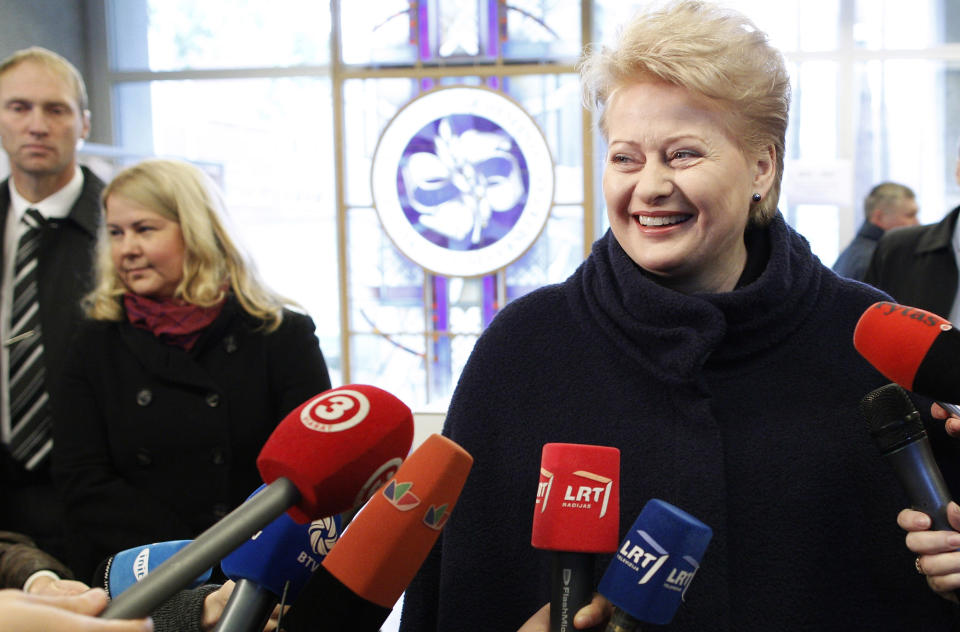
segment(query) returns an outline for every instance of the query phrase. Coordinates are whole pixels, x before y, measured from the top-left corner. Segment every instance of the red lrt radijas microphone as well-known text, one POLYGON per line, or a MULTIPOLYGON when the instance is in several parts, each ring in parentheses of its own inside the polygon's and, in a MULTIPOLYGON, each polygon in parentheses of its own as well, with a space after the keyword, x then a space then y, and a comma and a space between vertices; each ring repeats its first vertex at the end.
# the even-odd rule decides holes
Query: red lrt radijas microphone
POLYGON ((550 632, 573 631, 573 617, 580 608, 590 603, 594 589, 594 554, 616 552, 619 542, 619 494, 620 452, 616 448, 582 444, 548 443, 542 449, 540 476, 535 507, 531 543, 535 548, 554 551, 554 559, 551 577, 550 632))

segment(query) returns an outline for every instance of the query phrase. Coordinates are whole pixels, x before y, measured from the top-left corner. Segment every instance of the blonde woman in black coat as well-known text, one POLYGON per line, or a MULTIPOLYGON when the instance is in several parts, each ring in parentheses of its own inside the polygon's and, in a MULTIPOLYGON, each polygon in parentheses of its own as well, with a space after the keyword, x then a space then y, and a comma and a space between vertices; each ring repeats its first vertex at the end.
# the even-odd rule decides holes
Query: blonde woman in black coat
POLYGON ((54 477, 67 506, 68 530, 76 539, 70 561, 79 579, 89 580, 97 564, 113 553, 142 544, 195 537, 241 503, 261 483, 254 460, 273 428, 297 405, 332 386, 310 317, 287 308, 287 302, 260 283, 229 235, 217 211, 219 198, 211 182, 196 167, 176 161, 148 160, 120 172, 103 192, 104 226, 97 252, 97 286, 85 300, 89 320, 83 325, 64 369, 62 405, 55 410, 54 477))

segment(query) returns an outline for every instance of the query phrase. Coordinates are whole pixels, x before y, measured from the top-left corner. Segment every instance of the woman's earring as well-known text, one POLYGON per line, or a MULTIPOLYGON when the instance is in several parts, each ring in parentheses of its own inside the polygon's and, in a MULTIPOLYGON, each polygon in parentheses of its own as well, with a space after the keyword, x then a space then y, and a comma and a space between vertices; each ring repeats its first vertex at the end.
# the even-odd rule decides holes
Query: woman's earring
POLYGON ((760 202, 761 200, 762 199, 760 194, 758 193, 754 193, 752 196, 753 203, 754 202, 760 202))

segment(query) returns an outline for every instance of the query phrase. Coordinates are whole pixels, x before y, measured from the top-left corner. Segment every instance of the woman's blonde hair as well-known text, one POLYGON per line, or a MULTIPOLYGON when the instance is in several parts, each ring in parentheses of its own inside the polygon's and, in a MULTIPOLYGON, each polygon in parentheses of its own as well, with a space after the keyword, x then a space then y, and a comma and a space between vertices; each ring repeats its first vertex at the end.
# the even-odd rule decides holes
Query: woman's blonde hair
MULTIPOLYGON (((115 176, 102 193, 101 199, 104 210, 110 195, 120 196, 179 224, 184 243, 183 277, 173 295, 188 303, 208 307, 224 299, 229 288, 246 312, 262 320, 266 331, 274 331, 281 324, 283 307, 292 303, 268 289, 258 278, 254 268, 231 238, 221 218, 222 200, 212 180, 199 169, 185 162, 160 159, 150 159, 124 169, 115 176)), ((96 287, 84 299, 87 315, 96 320, 121 320, 123 316, 122 296, 127 290, 118 275, 112 260, 108 233, 105 224, 100 230, 96 259, 96 287)))
POLYGON ((783 173, 785 140, 790 100, 790 83, 782 55, 768 43, 768 38, 749 19, 735 11, 697 0, 671 2, 660 10, 638 14, 621 29, 613 48, 590 46, 579 66, 584 103, 590 109, 601 112, 599 123, 602 134, 607 135, 605 105, 615 89, 642 80, 655 79, 679 86, 709 98, 722 108, 729 125, 728 130, 745 154, 759 152, 772 145, 776 154, 776 176, 769 192, 760 202, 751 203, 750 220, 758 225, 768 223, 776 212, 783 173))

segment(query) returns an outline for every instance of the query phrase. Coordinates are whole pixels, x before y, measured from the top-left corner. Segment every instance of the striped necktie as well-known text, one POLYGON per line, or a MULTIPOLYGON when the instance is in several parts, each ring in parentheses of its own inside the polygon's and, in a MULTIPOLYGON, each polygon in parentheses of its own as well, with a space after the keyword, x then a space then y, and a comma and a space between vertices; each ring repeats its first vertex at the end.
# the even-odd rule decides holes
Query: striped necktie
POLYGON ((45 384, 45 372, 37 290, 37 257, 43 225, 47 222, 37 210, 32 208, 27 210, 22 220, 28 227, 19 240, 15 260, 10 336, 7 343, 9 347, 9 384, 11 425, 10 452, 28 470, 36 469, 47 457, 52 447, 52 423, 45 384))

